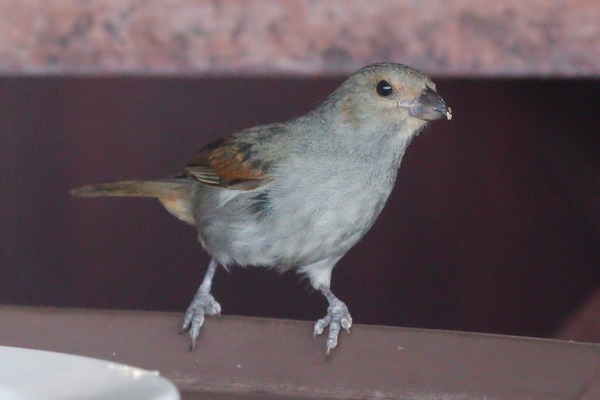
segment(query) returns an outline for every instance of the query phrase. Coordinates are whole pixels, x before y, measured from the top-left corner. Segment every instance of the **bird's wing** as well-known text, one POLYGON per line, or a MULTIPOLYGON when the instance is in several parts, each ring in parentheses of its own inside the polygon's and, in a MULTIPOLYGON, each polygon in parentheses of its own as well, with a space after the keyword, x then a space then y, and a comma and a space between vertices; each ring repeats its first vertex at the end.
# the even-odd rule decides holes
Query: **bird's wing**
POLYGON ((239 136, 235 136, 219 140, 205 147, 195 154, 184 170, 187 174, 200 183, 209 186, 226 188, 238 190, 252 190, 260 187, 268 182, 267 175, 271 162, 267 161, 259 156, 260 141, 253 144, 239 136))

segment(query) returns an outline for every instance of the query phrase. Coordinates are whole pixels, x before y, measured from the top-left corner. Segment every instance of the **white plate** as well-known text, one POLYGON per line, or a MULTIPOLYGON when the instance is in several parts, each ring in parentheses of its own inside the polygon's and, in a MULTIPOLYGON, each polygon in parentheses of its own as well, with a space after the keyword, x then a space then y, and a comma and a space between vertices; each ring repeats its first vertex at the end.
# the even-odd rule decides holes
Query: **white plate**
POLYGON ((168 380, 159 376, 158 373, 124 365, 101 360, 53 352, 11 347, 0 346, 0 400, 64 400, 68 399, 103 400, 143 400, 179 400, 180 396, 175 386, 168 380))

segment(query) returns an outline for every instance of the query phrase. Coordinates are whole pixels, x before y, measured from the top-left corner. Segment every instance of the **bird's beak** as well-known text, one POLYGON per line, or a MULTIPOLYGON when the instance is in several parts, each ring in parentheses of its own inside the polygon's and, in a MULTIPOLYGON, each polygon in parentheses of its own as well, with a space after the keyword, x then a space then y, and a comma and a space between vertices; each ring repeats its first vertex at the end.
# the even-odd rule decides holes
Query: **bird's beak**
POLYGON ((452 118, 451 109, 447 106, 442 98, 438 95, 436 91, 428 87, 427 87, 418 98, 417 98, 408 105, 409 111, 411 116, 427 121, 433 121, 445 117, 449 120, 452 118))

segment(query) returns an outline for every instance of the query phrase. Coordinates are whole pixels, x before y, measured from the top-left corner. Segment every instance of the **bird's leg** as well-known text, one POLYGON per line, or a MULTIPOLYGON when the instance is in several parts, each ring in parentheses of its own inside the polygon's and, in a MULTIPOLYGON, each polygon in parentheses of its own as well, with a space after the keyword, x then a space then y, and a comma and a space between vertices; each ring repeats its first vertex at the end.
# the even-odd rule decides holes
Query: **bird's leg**
POLYGON ((352 318, 345 303, 338 299, 332 292, 328 286, 321 285, 319 289, 329 302, 329 306, 327 310, 327 315, 323 318, 317 321, 314 328, 313 337, 315 337, 323 332, 326 327, 329 327, 329 330, 326 349, 326 356, 328 356, 331 350, 337 346, 339 332, 342 328, 348 331, 348 334, 352 323, 352 318))
POLYGON ((182 327, 182 333, 189 328, 189 334, 192 340, 190 350, 194 349, 196 340, 203 324, 205 315, 216 315, 221 313, 221 306, 210 293, 211 290, 212 280, 218 265, 216 259, 212 258, 210 262, 202 283, 196 293, 190 305, 186 311, 182 327))

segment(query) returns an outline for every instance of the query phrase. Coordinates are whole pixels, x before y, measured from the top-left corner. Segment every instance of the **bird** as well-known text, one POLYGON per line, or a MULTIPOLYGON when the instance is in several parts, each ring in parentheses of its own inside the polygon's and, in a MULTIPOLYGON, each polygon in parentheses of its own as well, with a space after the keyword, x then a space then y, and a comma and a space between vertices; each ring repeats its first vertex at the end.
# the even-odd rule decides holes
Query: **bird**
POLYGON ((310 285, 328 300, 326 315, 314 324, 313 339, 327 330, 326 357, 337 346, 340 330, 350 330, 352 318, 347 305, 331 291, 332 270, 338 262, 372 227, 383 208, 394 186, 401 161, 410 142, 430 121, 453 118, 451 110, 437 92, 435 83, 421 71, 402 64, 383 62, 363 67, 351 75, 331 94, 310 112, 285 122, 271 123, 242 130, 207 145, 192 156, 179 175, 157 180, 130 180, 87 185, 71 191, 77 197, 117 196, 157 198, 173 216, 197 228, 199 242, 211 258, 201 284, 185 313, 181 330, 190 332, 192 351, 207 316, 221 314, 221 306, 211 293, 213 277, 219 265, 227 269, 235 267, 266 267, 280 272, 295 271, 310 280, 310 285))

